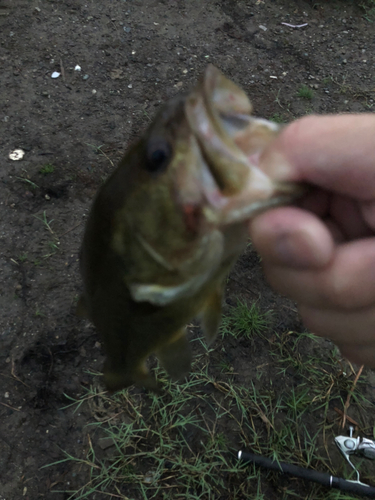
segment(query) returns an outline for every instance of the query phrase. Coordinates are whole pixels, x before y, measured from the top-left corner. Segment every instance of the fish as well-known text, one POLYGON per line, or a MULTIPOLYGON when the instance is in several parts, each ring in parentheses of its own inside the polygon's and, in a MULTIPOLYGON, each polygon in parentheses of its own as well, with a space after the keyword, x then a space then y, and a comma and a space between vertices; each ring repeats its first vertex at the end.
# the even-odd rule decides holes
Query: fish
POLYGON ((199 81, 189 93, 176 96, 164 104, 146 131, 128 150, 117 167, 97 193, 87 220, 80 255, 80 267, 83 280, 83 293, 79 301, 78 311, 89 318, 97 329, 105 347, 104 380, 107 390, 114 392, 134 384, 155 391, 160 385, 147 366, 147 360, 152 353, 173 380, 180 380, 190 372, 192 357, 185 326, 194 318, 199 318, 207 343, 212 344, 219 329, 226 276, 248 242, 248 222, 257 213, 273 206, 289 203, 297 196, 298 186, 274 181, 257 167, 260 154, 279 132, 279 124, 252 116, 252 105, 245 92, 213 65, 208 65, 199 81))

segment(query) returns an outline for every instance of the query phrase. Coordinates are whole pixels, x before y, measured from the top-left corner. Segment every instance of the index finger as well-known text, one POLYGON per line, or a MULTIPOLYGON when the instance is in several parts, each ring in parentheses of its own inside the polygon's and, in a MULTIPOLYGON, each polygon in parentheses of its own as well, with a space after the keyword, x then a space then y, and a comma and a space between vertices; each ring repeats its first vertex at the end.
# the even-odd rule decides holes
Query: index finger
POLYGON ((273 180, 283 181, 306 182, 327 190, 353 197, 362 201, 372 200, 375 196, 375 114, 371 113, 357 114, 314 116, 305 117, 295 121, 286 127, 264 152, 260 159, 260 168, 268 174, 273 180))

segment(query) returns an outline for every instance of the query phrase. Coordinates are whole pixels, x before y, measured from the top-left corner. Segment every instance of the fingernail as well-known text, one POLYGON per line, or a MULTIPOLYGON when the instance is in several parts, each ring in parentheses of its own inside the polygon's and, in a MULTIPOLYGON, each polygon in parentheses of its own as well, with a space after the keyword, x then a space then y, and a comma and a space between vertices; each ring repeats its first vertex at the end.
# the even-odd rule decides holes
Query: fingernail
POLYGON ((295 246, 291 240, 290 235, 282 235, 276 240, 274 249, 277 256, 281 264, 289 266, 294 266, 299 260, 299 256, 296 252, 295 246))
POLYGON ((322 260, 322 254, 311 239, 309 235, 299 232, 298 233, 284 234, 278 237, 275 243, 275 252, 277 255, 281 265, 285 265, 289 267, 298 268, 303 268, 320 265, 322 260))

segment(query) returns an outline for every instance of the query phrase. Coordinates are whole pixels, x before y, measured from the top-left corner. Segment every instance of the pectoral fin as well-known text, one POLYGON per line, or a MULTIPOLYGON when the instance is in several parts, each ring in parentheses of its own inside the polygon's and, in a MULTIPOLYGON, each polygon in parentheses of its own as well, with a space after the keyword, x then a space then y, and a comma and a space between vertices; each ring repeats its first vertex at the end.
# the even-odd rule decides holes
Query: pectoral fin
POLYGON ((201 322, 204 333, 208 344, 211 344, 215 339, 220 325, 222 312, 222 308, 223 286, 219 286, 208 298, 206 302, 203 310, 201 314, 201 322))
POLYGON ((156 355, 164 368, 172 379, 176 380, 180 379, 190 371, 192 357, 189 343, 187 338, 185 329, 181 329, 174 337, 174 340, 157 351, 156 355))
POLYGON ((211 271, 198 276, 194 276, 189 280, 177 286, 164 286, 152 284, 130 284, 129 288, 132 298, 137 302, 145 301, 158 306, 165 306, 179 299, 191 297, 209 278, 211 271))

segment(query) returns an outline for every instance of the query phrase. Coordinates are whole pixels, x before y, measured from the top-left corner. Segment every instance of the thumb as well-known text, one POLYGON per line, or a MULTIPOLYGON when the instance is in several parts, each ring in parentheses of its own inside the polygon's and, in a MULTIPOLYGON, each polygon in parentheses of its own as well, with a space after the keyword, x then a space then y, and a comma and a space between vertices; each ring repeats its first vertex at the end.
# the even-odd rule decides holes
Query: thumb
POLYGON ((282 181, 306 182, 324 189, 365 201, 375 199, 375 113, 370 113, 358 114, 315 116, 309 116, 295 121, 283 129, 279 135, 264 152, 260 159, 260 168, 276 180, 282 181))

